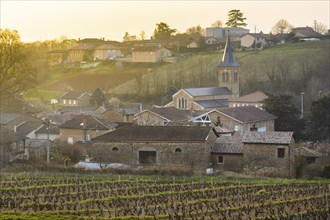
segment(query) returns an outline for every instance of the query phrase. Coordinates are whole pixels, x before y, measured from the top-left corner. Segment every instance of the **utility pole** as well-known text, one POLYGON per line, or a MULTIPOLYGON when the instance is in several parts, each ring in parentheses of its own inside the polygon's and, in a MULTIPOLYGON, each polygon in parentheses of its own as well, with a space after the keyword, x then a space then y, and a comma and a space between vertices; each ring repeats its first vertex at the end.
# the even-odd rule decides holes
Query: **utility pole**
POLYGON ((303 118, 304 114, 303 116, 304 112, 304 104, 303 106, 304 102, 303 104, 304 98, 304 94, 306 93, 302 92, 300 93, 301 95, 301 118, 303 118))
POLYGON ((47 163, 51 162, 50 161, 50 139, 49 135, 50 137, 49 124, 49 120, 47 117, 46 121, 47 129, 47 163))

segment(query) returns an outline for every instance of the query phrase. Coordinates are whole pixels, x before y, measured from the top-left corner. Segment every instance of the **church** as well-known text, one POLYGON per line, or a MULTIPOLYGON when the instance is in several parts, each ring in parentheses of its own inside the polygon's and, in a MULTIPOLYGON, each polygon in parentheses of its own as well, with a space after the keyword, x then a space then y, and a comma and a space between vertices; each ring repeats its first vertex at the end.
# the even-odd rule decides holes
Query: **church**
POLYGON ((169 103, 163 107, 173 107, 177 109, 184 110, 210 110, 215 108, 228 107, 229 105, 229 101, 239 97, 239 65, 235 59, 233 52, 233 48, 230 41, 230 37, 228 36, 225 47, 223 56, 221 62, 217 65, 218 81, 218 87, 191 88, 185 88, 181 89, 172 96, 173 100, 169 103))

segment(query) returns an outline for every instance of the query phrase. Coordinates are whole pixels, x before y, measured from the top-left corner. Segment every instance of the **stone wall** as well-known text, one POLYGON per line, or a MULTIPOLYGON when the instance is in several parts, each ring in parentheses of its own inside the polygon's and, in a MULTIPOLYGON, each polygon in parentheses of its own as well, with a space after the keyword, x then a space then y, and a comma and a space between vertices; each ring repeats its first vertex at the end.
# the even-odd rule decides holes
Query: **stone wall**
POLYGON ((253 144, 245 143, 243 148, 244 162, 244 171, 250 174, 265 176, 278 177, 289 177, 294 175, 294 149, 293 144, 289 145, 271 144, 253 144), (279 159, 278 155, 278 148, 284 148, 284 157, 279 159))
POLYGON ((228 171, 239 172, 243 172, 243 154, 235 154, 217 153, 212 153, 211 156, 211 163, 214 170, 215 171, 228 171), (223 164, 218 163, 218 156, 223 156, 224 160, 223 164))

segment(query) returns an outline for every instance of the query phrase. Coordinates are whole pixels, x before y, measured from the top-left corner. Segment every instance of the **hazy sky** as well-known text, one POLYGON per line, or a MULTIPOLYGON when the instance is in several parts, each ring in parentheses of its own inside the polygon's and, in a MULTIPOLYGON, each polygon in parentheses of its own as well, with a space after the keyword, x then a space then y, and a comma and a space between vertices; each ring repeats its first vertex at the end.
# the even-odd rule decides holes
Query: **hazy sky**
POLYGON ((17 29, 23 41, 51 40, 64 35, 70 38, 97 38, 104 37, 105 39, 122 41, 125 32, 139 37, 141 30, 145 31, 147 38, 151 36, 157 23, 164 22, 181 32, 185 32, 189 27, 199 25, 204 28, 209 27, 215 20, 227 21, 227 13, 232 9, 239 9, 243 12, 248 24, 247 28, 253 33, 256 27, 257 32, 269 33, 272 27, 281 19, 285 19, 295 27, 302 26, 313 26, 315 20, 324 24, 329 28, 330 0, 315 1, 311 0, 299 1, 286 1, 282 0, 272 1, 224 1, 218 0, 208 1, 190 0, 180 1, 172 0, 168 1, 164 0, 158 1, 153 0, 143 1, 136 0, 130 1, 114 1, 110 0, 104 1, 51 1, 47 0, 43 1, 32 1, 0 0, 1 12, 1 28, 17 29))

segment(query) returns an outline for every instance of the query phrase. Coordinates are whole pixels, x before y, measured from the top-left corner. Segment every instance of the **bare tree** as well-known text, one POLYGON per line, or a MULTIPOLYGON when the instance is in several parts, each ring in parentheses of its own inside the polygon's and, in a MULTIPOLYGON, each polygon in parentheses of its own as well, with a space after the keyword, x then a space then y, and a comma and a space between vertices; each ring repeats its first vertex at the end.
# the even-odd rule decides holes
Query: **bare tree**
POLYGON ((315 32, 319 33, 320 34, 325 34, 327 30, 327 26, 324 24, 320 22, 315 21, 314 24, 314 28, 313 28, 315 32))
POLYGON ((143 29, 140 33, 140 36, 141 40, 145 40, 146 38, 146 34, 144 30, 143 29))
POLYGON ((221 20, 217 20, 210 25, 213 27, 222 27, 223 26, 223 22, 221 20))
POLYGON ((293 25, 290 24, 287 20, 283 19, 279 20, 273 27, 271 31, 272 33, 273 34, 281 34, 288 33, 293 29, 293 25))

